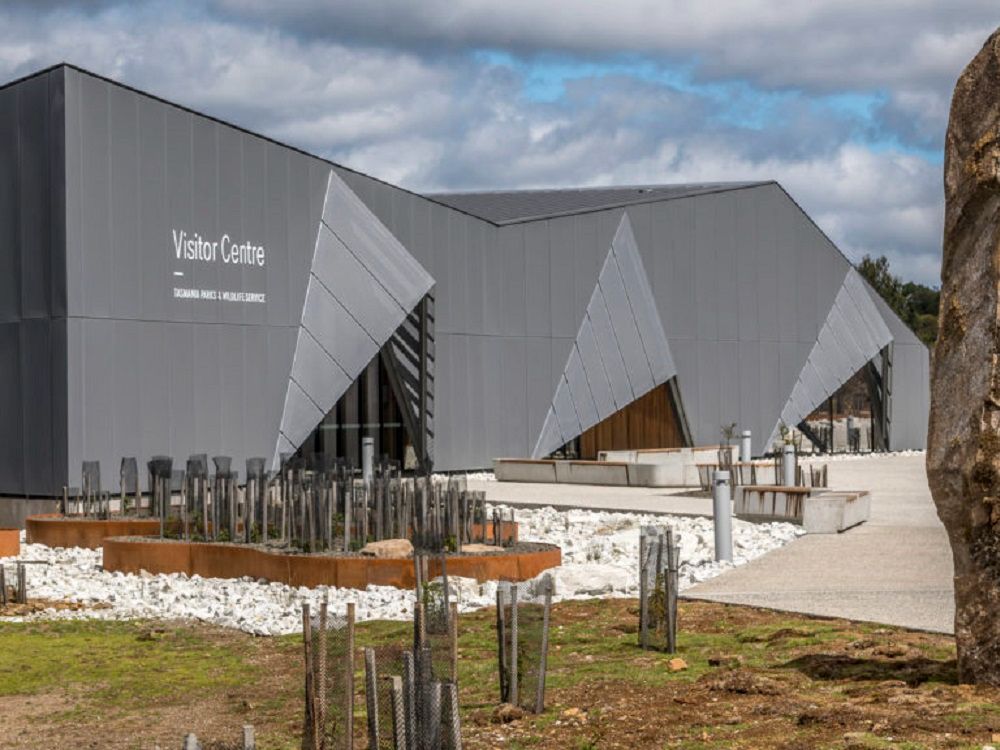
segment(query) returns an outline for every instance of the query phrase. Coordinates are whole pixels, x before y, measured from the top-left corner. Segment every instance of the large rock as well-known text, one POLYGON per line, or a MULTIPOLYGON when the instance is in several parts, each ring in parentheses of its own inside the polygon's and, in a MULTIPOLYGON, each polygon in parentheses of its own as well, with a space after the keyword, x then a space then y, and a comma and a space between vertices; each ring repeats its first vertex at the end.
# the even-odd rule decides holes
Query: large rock
POLYGON ((1000 33, 998 29, 960 76, 954 93, 946 142, 944 182, 946 205, 939 336, 932 363, 932 394, 927 461, 930 485, 938 513, 949 535, 954 557, 956 612, 955 624, 960 680, 1000 685, 1000 309, 997 304, 1000 281, 1000 33))
POLYGON ((413 553, 413 545, 409 540, 400 538, 401 539, 390 539, 367 543, 360 551, 361 554, 378 558, 405 558, 410 557, 413 553))

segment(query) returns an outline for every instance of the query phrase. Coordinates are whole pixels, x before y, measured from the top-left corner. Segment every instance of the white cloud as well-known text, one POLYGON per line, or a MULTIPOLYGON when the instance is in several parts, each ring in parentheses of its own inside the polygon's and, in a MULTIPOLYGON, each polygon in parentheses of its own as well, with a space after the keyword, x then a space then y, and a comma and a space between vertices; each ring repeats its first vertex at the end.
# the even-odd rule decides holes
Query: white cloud
POLYGON ((949 6, 967 11, 961 23, 931 2, 861 2, 822 0, 775 9, 779 3, 581 3, 512 1, 504 6, 466 0, 375 4, 288 2, 276 6, 253 0, 223 0, 228 15, 166 3, 131 6, 94 2, 84 9, 69 2, 51 12, 0 11, 0 75, 10 78, 64 59, 413 189, 438 190, 762 179, 778 179, 850 257, 886 253, 906 276, 935 283, 942 210, 939 166, 904 149, 858 145, 856 117, 818 106, 807 91, 780 98, 759 127, 742 127, 731 110, 753 105, 754 89, 733 100, 620 74, 572 79, 554 102, 525 99, 523 71, 480 61, 461 50, 479 45, 594 56, 628 49, 701 64, 701 76, 744 77, 761 85, 837 91, 850 82, 850 91, 886 91, 880 115, 904 143, 933 144, 943 131, 952 79, 986 36, 984 4, 963 0, 949 6))

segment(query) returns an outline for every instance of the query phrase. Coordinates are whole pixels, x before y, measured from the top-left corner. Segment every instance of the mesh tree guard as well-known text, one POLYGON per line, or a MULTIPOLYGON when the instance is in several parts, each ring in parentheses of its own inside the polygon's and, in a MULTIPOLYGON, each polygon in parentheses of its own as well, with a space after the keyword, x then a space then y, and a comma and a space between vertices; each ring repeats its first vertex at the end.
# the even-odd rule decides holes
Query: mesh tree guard
POLYGON ((547 664, 548 636, 552 596, 554 592, 551 576, 547 575, 537 582, 524 584, 504 582, 498 587, 497 598, 498 661, 501 702, 517 705, 529 712, 538 713, 544 710, 545 683, 547 664))
POLYGON ((353 603, 348 604, 345 616, 336 617, 329 612, 325 601, 317 613, 312 614, 308 605, 303 605, 303 632, 306 668, 305 707, 303 727, 303 748, 310 750, 353 750, 354 671, 354 629, 355 607, 353 603))
POLYGON ((679 548, 671 528, 645 526, 640 531, 639 581, 640 585, 639 645, 644 649, 654 649, 673 653, 676 649, 676 624, 679 558, 679 548))

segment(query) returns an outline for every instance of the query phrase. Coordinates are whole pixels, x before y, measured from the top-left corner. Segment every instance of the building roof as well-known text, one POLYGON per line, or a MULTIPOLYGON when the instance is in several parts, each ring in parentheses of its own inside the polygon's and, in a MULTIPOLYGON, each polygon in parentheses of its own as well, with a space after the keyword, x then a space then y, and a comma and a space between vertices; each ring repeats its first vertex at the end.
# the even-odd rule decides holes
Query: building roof
POLYGON ((517 223, 646 203, 742 189, 768 184, 770 182, 721 182, 717 183, 705 183, 554 189, 445 193, 434 193, 426 195, 431 199, 498 225, 517 223))

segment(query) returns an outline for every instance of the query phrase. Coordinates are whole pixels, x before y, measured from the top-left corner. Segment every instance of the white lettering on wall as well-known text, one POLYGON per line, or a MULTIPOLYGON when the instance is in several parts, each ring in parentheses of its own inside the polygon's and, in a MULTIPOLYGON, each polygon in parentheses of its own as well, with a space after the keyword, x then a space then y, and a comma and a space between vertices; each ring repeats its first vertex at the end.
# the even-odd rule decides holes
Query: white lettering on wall
POLYGON ((236 242, 228 234, 224 234, 217 240, 209 241, 196 232, 191 234, 184 230, 171 229, 176 259, 206 262, 221 262, 232 265, 265 267, 266 261, 266 248, 248 241, 236 242))

